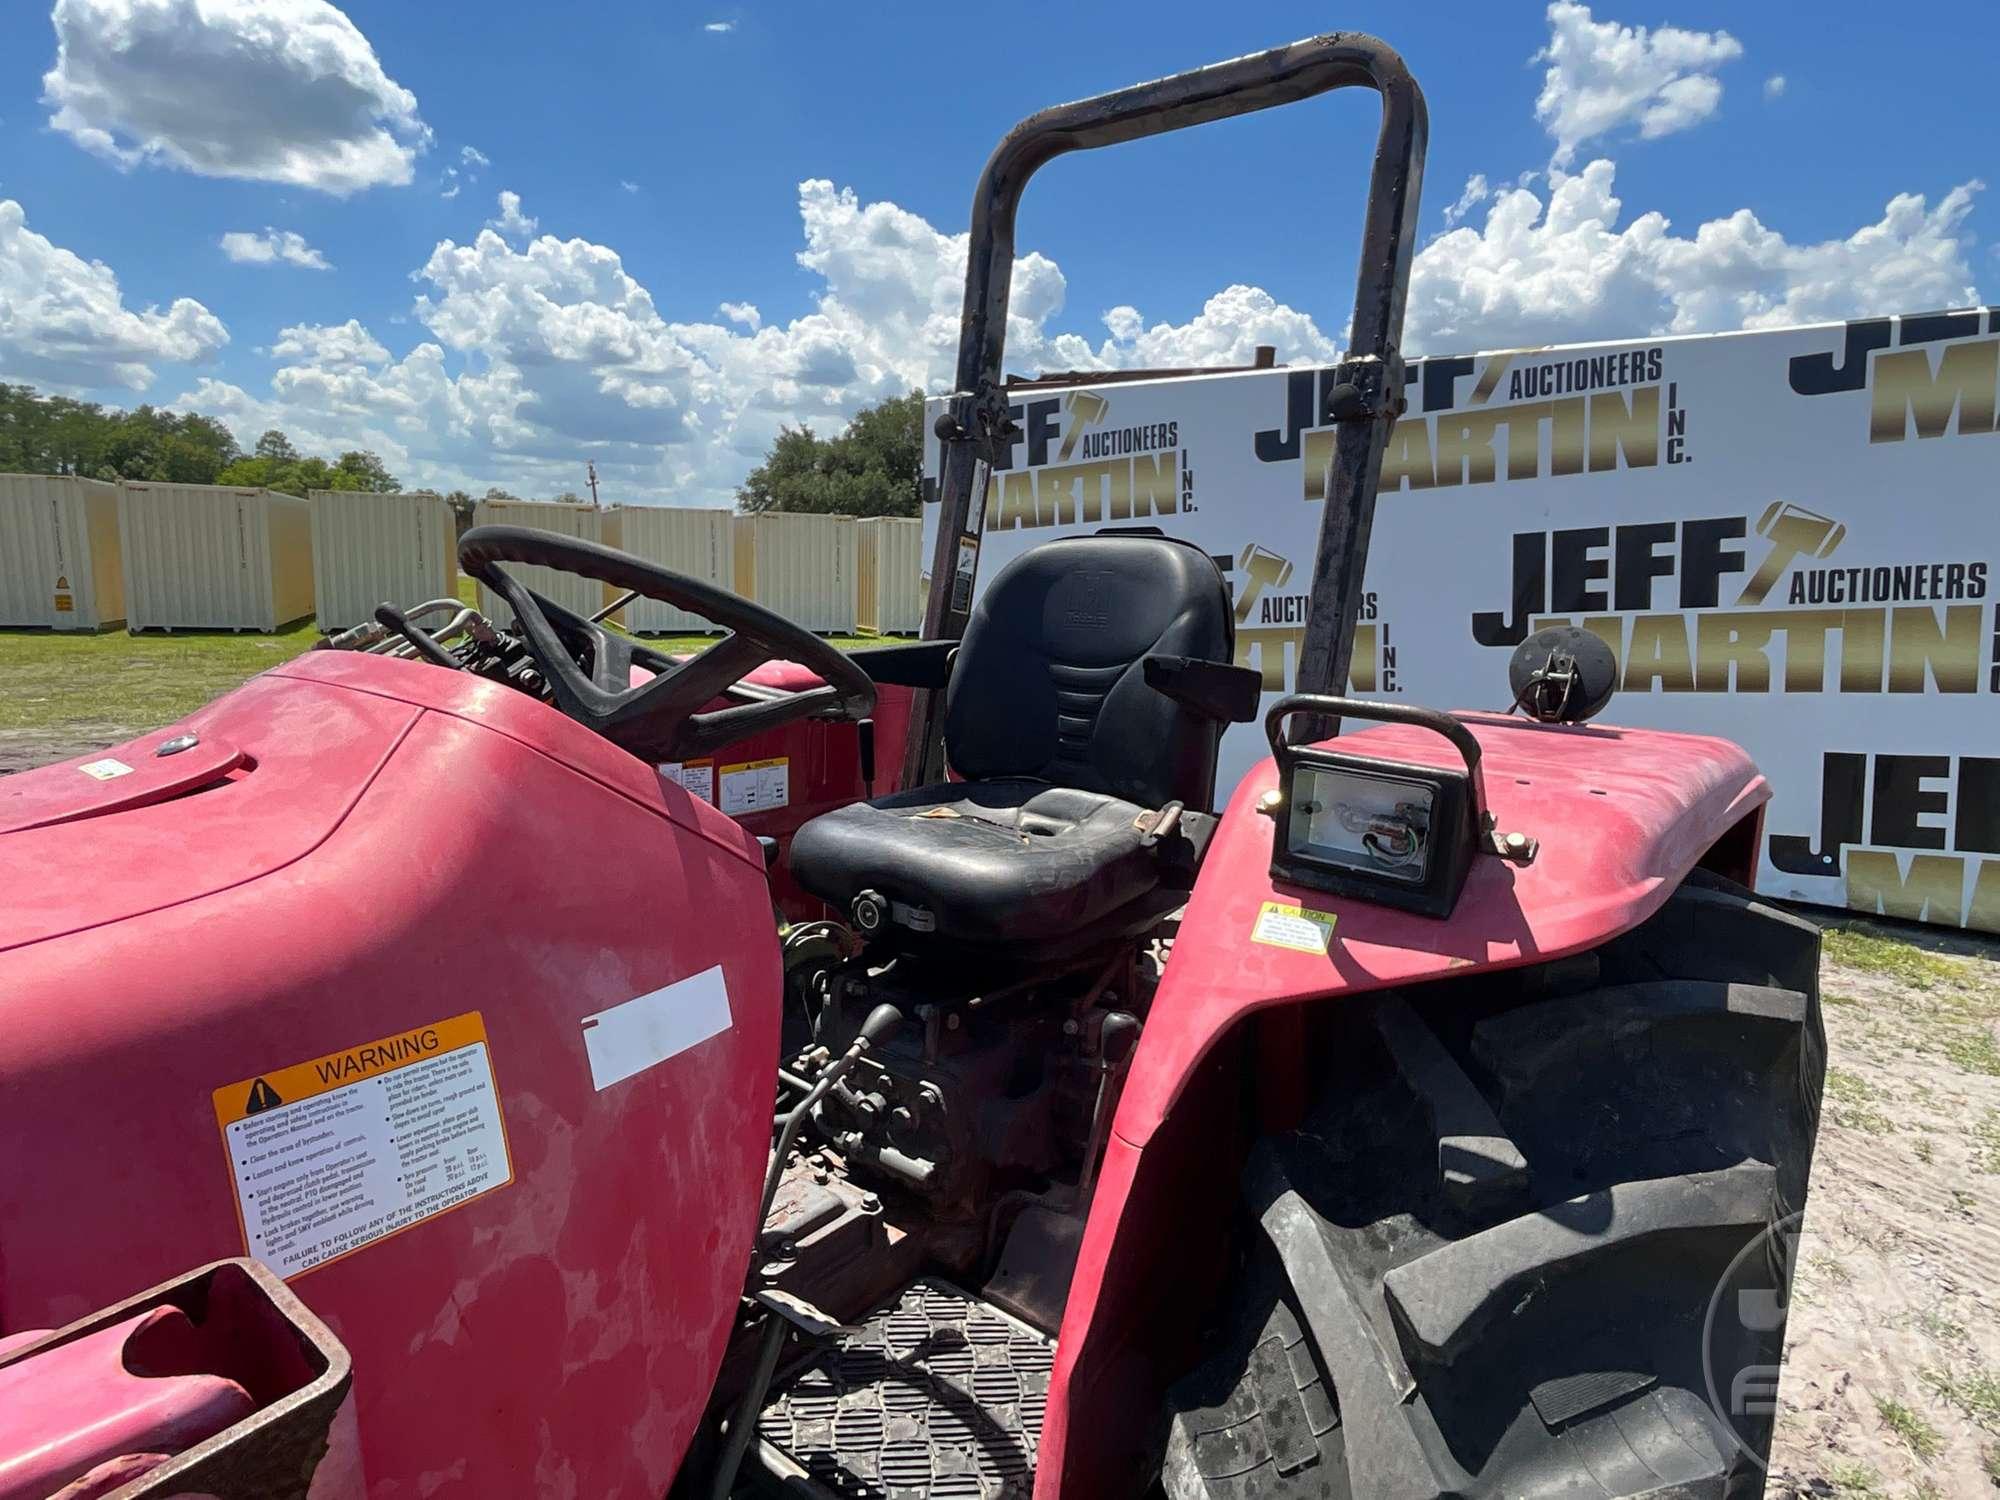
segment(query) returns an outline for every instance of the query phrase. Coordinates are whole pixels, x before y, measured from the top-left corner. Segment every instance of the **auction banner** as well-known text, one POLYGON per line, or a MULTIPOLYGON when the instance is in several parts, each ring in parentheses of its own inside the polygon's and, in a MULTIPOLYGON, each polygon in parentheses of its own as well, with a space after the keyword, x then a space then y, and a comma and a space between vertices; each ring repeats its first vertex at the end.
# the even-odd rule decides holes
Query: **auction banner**
MULTIPOLYGON (((1758 887, 1771 895, 1942 924, 2000 931, 2000 439, 2000 308, 1887 317, 1800 328, 1427 358, 1408 367, 1407 410, 1388 442, 1359 617, 1350 689, 1356 694, 1454 708, 1505 708, 1509 655, 1530 632, 1551 623, 1577 623, 1602 638, 1620 659, 1621 687, 1603 722, 1704 732, 1741 742, 1772 783, 1758 887)), ((1238 662, 1262 672, 1267 706, 1293 685, 1334 429, 1325 407, 1335 371, 1300 367, 1015 392, 1010 460, 992 472, 981 521, 980 584, 1037 542, 1112 526, 1153 525, 1215 556, 1234 593, 1238 662)), ((1223 745, 1223 789, 1268 753, 1260 723, 1232 727, 1223 745)), ((926 416, 926 500, 933 500, 939 456, 926 416)), ((936 508, 926 504, 925 566, 931 560, 936 508)))

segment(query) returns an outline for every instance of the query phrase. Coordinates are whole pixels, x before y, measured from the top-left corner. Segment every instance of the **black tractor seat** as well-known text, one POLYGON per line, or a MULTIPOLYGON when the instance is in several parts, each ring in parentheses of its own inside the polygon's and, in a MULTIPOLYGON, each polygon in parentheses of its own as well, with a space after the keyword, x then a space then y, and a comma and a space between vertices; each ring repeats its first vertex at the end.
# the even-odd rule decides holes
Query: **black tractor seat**
POLYGON ((1106 535, 1049 541, 1020 556, 997 576, 972 614, 946 689, 945 746, 949 765, 966 780, 911 789, 822 815, 799 828, 790 849, 791 872, 803 887, 851 915, 864 935, 910 949, 947 941, 1021 956, 1073 953, 1134 929, 1177 901, 1168 890, 1183 843, 1149 837, 1170 805, 1203 814, 1213 802, 1217 748, 1225 721, 1253 716, 1259 689, 1255 675, 1232 666, 1234 620, 1226 587, 1213 559, 1189 544, 1154 535, 1106 535))

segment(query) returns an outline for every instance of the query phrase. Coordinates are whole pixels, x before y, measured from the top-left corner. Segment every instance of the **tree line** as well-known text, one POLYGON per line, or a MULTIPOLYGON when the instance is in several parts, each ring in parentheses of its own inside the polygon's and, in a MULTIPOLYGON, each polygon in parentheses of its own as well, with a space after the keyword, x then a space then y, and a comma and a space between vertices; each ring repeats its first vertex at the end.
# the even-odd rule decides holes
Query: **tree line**
POLYGON ((282 431, 266 431, 250 453, 243 452, 227 425, 202 414, 167 411, 147 404, 126 411, 58 395, 45 395, 26 385, 0 383, 0 471, 73 475, 104 480, 130 479, 164 483, 258 486, 303 496, 310 488, 394 492, 399 482, 375 453, 354 449, 329 459, 301 454, 282 431))
MULTIPOLYGON (((245 453, 227 426, 216 418, 141 405, 128 411, 58 395, 41 394, 29 385, 0 383, 0 471, 75 475, 99 479, 260 487, 302 496, 312 489, 399 492, 401 483, 372 451, 352 450, 327 458, 302 454, 283 431, 269 430, 245 453)), ((735 492, 743 512, 792 511, 868 516, 918 515, 923 395, 914 391, 861 410, 841 435, 823 439, 808 425, 782 427, 767 456, 735 492)), ((461 529, 470 524, 475 498, 463 489, 447 493, 461 529)), ((483 497, 492 500, 520 498, 496 486, 483 497)), ((574 491, 553 496, 557 503, 582 503, 574 491)))

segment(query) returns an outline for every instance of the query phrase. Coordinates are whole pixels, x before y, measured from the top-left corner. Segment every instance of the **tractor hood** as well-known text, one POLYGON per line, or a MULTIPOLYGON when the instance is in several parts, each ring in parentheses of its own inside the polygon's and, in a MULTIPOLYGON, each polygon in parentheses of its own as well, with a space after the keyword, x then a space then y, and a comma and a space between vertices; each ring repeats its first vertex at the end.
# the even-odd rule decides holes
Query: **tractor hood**
POLYGON ((0 780, 0 883, 11 893, 0 929, 0 951, 203 897, 290 865, 323 841, 355 803, 420 712, 405 703, 264 676, 176 725, 102 751, 0 780))

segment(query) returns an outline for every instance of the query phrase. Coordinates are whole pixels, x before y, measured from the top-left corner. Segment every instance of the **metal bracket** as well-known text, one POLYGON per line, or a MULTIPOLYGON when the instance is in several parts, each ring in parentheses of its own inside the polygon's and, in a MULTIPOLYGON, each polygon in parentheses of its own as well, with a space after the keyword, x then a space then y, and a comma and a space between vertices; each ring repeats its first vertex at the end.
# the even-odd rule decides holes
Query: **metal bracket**
POLYGON ((1493 855, 1522 866, 1533 863, 1539 851, 1539 839, 1519 831, 1502 832, 1497 829, 1490 813, 1484 815, 1479 843, 1481 852, 1493 855))
POLYGON ((1403 360, 1393 349, 1385 356, 1363 356, 1342 361, 1335 367, 1333 383, 1325 390, 1323 415, 1331 422, 1371 422, 1379 419, 1396 420, 1406 411, 1403 360))

